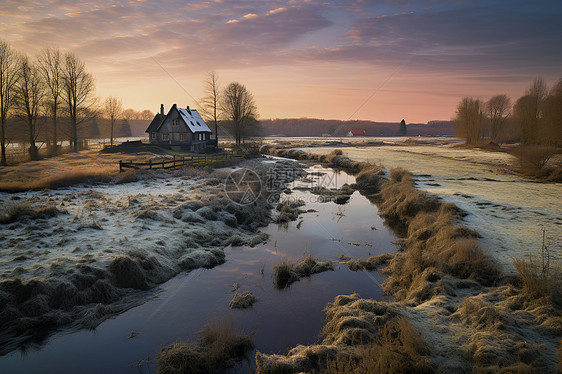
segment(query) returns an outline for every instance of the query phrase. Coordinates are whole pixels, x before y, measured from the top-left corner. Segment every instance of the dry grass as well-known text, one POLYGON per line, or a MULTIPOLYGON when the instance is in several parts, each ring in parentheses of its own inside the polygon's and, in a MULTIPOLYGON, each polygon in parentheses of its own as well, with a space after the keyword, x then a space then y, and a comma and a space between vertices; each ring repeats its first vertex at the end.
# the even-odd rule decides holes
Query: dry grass
POLYGON ((515 267, 524 292, 529 297, 538 300, 544 300, 545 303, 550 304, 550 303, 562 309, 562 270, 560 264, 552 267, 543 267, 542 261, 534 258, 527 259, 517 259, 513 262, 515 267))
POLYGON ((91 150, 74 153, 69 153, 38 161, 22 163, 17 165, 0 168, 0 191, 7 192, 18 192, 30 190, 53 189, 84 183, 104 183, 111 182, 113 178, 119 175, 119 160, 147 160, 154 155, 149 153, 129 154, 118 153, 114 154, 106 154, 91 150))
POLYGON ((431 372, 431 367, 428 359, 429 349, 409 320, 399 314, 400 306, 394 303, 378 302, 371 299, 363 299, 358 294, 340 295, 325 307, 326 324, 323 330, 324 339, 317 345, 295 347, 285 356, 256 353, 257 373, 297 373, 301 372, 312 373, 408 373, 431 372))
POLYGON ((380 210, 389 224, 405 238, 407 251, 396 256, 390 265, 390 276, 383 284, 385 290, 401 300, 409 299, 419 302, 429 299, 438 291, 441 283, 439 273, 446 273, 459 278, 471 278, 485 285, 494 284, 499 279, 500 273, 498 264, 480 249, 477 243, 478 234, 456 223, 460 218, 459 211, 449 204, 443 204, 436 198, 416 189, 407 174, 400 169, 395 176, 399 175, 400 182, 389 183, 384 186, 381 192, 380 210))
POLYGON ((395 168, 391 169, 389 175, 391 179, 397 182, 400 182, 407 179, 411 181, 412 180, 412 176, 410 172, 405 169, 398 167, 399 168, 395 168))
POLYGON ((359 374, 382 373, 433 373, 428 357, 429 351, 427 344, 423 341, 419 332, 415 331, 410 322, 405 317, 398 317, 381 327, 374 342, 366 346, 361 346, 353 356, 338 355, 336 359, 328 359, 324 373, 330 374, 340 373, 359 374))
POLYGON ((244 309, 250 307, 254 304, 257 299, 253 294, 252 292, 248 291, 241 293, 236 292, 235 296, 234 296, 229 305, 231 309, 244 309))
POLYGON ((34 208, 29 200, 25 200, 21 201, 17 201, 13 203, 4 203, 0 212, 0 224, 5 224, 23 220, 27 218, 34 219, 42 218, 46 219, 58 216, 60 214, 67 214, 67 211, 59 209, 53 204, 34 208))
POLYGON ((274 279, 274 283, 277 288, 283 289, 303 277, 307 277, 311 275, 329 270, 335 270, 331 261, 321 262, 309 255, 295 264, 290 263, 289 261, 285 260, 275 265, 273 269, 274 279))
POLYGON ((495 330, 504 330, 505 328, 503 318, 498 308, 491 303, 484 300, 483 298, 477 296, 475 297, 470 297, 463 300, 462 304, 455 313, 455 316, 459 317, 464 323, 472 326, 478 329, 495 330))
POLYGON ((287 223, 291 221, 295 221, 300 214, 304 212, 298 208, 306 204, 301 200, 296 201, 286 201, 278 204, 275 210, 279 211, 279 216, 275 220, 276 223, 287 223))
POLYGON ((237 361, 241 360, 254 346, 250 336, 235 331, 233 321, 228 319, 220 321, 207 324, 199 333, 199 337, 198 344, 182 343, 176 343, 162 348, 158 358, 158 368, 157 373, 166 374, 209 373, 232 366, 237 361))
POLYGON ((395 173, 392 168, 391 173, 401 175, 400 182, 389 183, 384 184, 380 194, 380 200, 379 207, 381 214, 391 226, 401 236, 405 236, 406 231, 410 220, 414 218, 418 213, 424 212, 426 213, 438 211, 440 204, 437 198, 415 188, 410 177, 400 174, 395 173))
POLYGON ((354 271, 363 270, 374 271, 378 269, 379 267, 387 265, 391 262, 389 261, 395 256, 392 254, 381 254, 381 255, 369 257, 367 260, 357 259, 350 259, 345 256, 340 255, 340 260, 344 261, 350 270, 354 271))

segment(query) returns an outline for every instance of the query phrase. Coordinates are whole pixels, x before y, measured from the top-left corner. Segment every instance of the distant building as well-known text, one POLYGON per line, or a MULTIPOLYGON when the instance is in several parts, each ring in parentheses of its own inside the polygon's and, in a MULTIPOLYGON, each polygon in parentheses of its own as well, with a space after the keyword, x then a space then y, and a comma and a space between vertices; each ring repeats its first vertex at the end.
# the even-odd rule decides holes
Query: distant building
POLYGON ((365 136, 366 134, 365 130, 350 130, 347 134, 348 137, 359 136, 365 136))
POLYGON ((148 127, 146 131, 149 135, 150 143, 156 145, 177 150, 183 150, 193 152, 200 152, 205 150, 210 140, 211 131, 200 115, 195 109, 185 108, 179 108, 175 103, 166 115, 164 113, 164 107, 162 103, 160 111, 154 118, 148 127))
POLYGON ((330 137, 333 136, 329 133, 322 133, 322 137, 330 137))

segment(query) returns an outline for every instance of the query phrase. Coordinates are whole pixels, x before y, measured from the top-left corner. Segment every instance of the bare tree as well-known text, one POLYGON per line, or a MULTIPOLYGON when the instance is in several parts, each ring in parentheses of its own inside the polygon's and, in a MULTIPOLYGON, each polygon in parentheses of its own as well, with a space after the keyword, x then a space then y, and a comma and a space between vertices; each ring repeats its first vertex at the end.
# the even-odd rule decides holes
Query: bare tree
POLYGON ((31 160, 38 160, 39 156, 35 141, 37 134, 37 120, 45 95, 45 86, 39 69, 26 55, 20 59, 19 78, 16 86, 15 101, 18 114, 25 122, 27 127, 29 146, 29 153, 31 160))
POLYGON ((527 91, 525 96, 519 98, 514 107, 514 112, 516 115, 520 130, 521 143, 528 145, 537 144, 542 134, 542 126, 541 121, 543 105, 548 93, 548 90, 543 78, 539 77, 533 80, 533 82, 527 91))
POLYGON ((485 117, 483 111, 483 105, 480 100, 469 97, 465 97, 458 103, 456 115, 454 120, 455 130, 458 136, 466 138, 466 144, 473 144, 482 138, 484 127, 484 121, 485 117))
POLYGON ((127 120, 135 120, 137 119, 139 115, 137 111, 136 110, 131 108, 126 108, 128 109, 123 110, 122 117, 127 120))
POLYGON ((252 129, 257 123, 257 109, 254 100, 253 95, 247 90, 245 86, 237 82, 233 82, 228 85, 222 94, 221 103, 221 110, 228 129, 235 138, 237 145, 240 145, 243 139, 251 133, 252 129))
POLYGON ((105 99, 104 105, 105 113, 107 117, 110 121, 110 145, 113 146, 114 130, 114 126, 116 121, 122 116, 123 110, 122 100, 114 97, 110 96, 105 99))
POLYGON ((544 123, 544 130, 543 143, 555 146, 562 146, 562 78, 560 78, 556 84, 552 87, 549 95, 545 100, 543 104, 543 114, 542 118, 544 123))
POLYGON ((491 140, 495 142, 499 142, 499 138, 501 131, 505 124, 509 115, 510 107, 510 99, 504 94, 494 96, 487 101, 485 105, 490 123, 490 134, 491 140))
POLYGON ((39 63, 39 67, 45 83, 48 89, 50 96, 50 112, 52 116, 53 126, 53 145, 52 151, 55 155, 58 151, 57 123, 58 109, 60 104, 63 87, 63 61, 61 51, 57 48, 44 48, 39 54, 37 58, 39 63))
POLYGON ((0 163, 3 167, 7 165, 6 154, 6 123, 9 111, 12 107, 14 100, 14 90, 18 77, 18 62, 19 56, 6 41, 0 39, 0 150, 0 163))
POLYGON ((155 117, 155 113, 148 109, 146 109, 142 111, 139 116, 139 119, 144 120, 151 120, 155 117))
POLYGON ((85 63, 72 53, 66 53, 64 57, 63 78, 63 94, 64 100, 67 106, 70 122, 72 143, 74 152, 78 152, 78 125, 91 117, 96 112, 92 110, 94 105, 93 97, 95 86, 94 78, 86 69, 85 63))
POLYGON ((213 71, 208 73, 208 75, 204 82, 205 90, 205 96, 202 101, 205 107, 205 110, 208 114, 206 120, 214 122, 216 144, 218 147, 218 115, 220 95, 220 87, 217 73, 213 71))

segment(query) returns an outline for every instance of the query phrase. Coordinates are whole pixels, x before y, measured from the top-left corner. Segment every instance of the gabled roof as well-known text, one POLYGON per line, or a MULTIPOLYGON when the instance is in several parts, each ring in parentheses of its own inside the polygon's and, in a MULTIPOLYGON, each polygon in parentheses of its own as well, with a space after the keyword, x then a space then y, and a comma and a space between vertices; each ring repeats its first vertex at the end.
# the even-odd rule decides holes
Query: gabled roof
POLYGON ((163 122, 166 117, 166 116, 159 113, 157 113, 145 132, 149 133, 152 132, 157 132, 158 129, 163 122))
POLYGON ((192 110, 181 108, 176 108, 180 114, 181 117, 192 133, 199 132, 207 132, 211 133, 211 131, 206 124, 200 115, 197 110, 191 109, 192 110))
POLYGON ((354 135, 365 135, 365 130, 350 130, 350 132, 354 135))

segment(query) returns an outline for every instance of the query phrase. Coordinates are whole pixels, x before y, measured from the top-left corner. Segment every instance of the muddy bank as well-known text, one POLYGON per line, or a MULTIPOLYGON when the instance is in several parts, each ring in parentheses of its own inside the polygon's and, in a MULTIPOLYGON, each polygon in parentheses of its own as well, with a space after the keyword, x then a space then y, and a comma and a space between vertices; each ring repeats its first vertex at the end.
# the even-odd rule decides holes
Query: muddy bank
MULTIPOLYGON (((383 284, 385 291, 397 300, 391 303, 360 299, 359 295, 339 296, 326 309, 327 323, 325 329, 326 337, 317 345, 296 347, 286 355, 269 355, 258 352, 256 358, 259 373, 290 372, 341 372, 340 368, 364 368, 381 371, 374 359, 369 362, 359 359, 368 351, 376 351, 383 341, 392 346, 400 346, 404 335, 415 336, 406 325, 395 324, 396 334, 388 334, 380 328, 397 315, 406 319, 420 335, 421 343, 412 345, 418 349, 410 349, 412 360, 401 356, 393 356, 382 372, 395 372, 401 363, 416 362, 422 366, 407 366, 401 372, 474 372, 500 372, 535 371, 556 372, 560 367, 556 357, 562 335, 562 316, 559 296, 561 287, 560 272, 553 267, 549 272, 549 287, 538 294, 529 291, 531 281, 526 281, 520 272, 516 277, 504 275, 495 261, 478 246, 478 233, 462 225, 463 212, 455 207, 416 189, 411 174, 403 170, 391 170, 392 181, 347 160, 339 161, 335 152, 321 160, 331 165, 341 164, 366 174, 359 190, 376 202, 387 223, 403 236, 405 251, 394 256, 384 271, 390 276, 383 284), (348 303, 340 300, 352 300, 369 306, 349 309, 348 303)), ((282 150, 287 156, 305 159, 309 156, 300 150, 289 154, 287 150, 282 150)), ((541 279, 540 271, 530 278, 541 279)), ((311 159, 320 161, 321 156, 313 155, 311 159)))
POLYGON ((0 301, 3 307, 0 313, 0 354, 5 353, 25 343, 38 342, 54 329, 60 327, 93 328, 105 319, 145 301, 153 287, 186 270, 202 267, 212 267, 225 261, 223 247, 231 245, 256 245, 268 238, 258 229, 270 222, 272 209, 284 185, 300 175, 301 167, 290 161, 269 162, 249 161, 244 164, 266 182, 273 174, 276 179, 267 189, 262 185, 251 186, 255 200, 241 205, 225 188, 225 181, 229 176, 229 170, 187 170, 138 176, 139 181, 126 184, 111 184, 87 188, 77 187, 53 191, 1 194, 0 241, 3 249, 0 260, 0 301))

